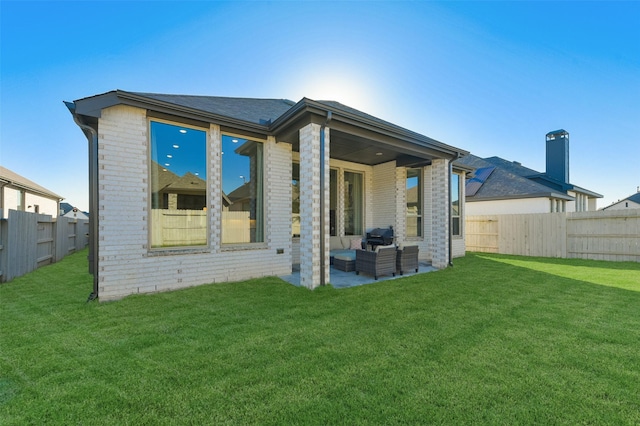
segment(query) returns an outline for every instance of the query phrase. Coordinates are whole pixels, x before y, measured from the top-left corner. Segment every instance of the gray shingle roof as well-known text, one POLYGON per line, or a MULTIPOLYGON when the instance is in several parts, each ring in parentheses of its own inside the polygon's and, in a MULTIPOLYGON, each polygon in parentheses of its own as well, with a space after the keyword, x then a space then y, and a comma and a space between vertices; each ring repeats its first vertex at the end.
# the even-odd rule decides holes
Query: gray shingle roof
POLYGON ((61 202, 60 205, 61 214, 64 215, 66 214, 74 208, 71 204, 63 202, 61 202))
MULTIPOLYGON (((513 198, 546 197, 552 197, 570 199, 574 199, 563 192, 558 191, 527 178, 523 175, 535 174, 539 173, 515 163, 504 160, 498 157, 493 157, 485 159, 469 154, 455 162, 473 167, 477 169, 489 167, 496 167, 493 171, 486 179, 474 195, 469 195, 466 197, 468 201, 513 198)), ((468 182, 467 185, 474 183, 468 182)))
POLYGON ((640 204, 640 192, 637 192, 637 193, 633 195, 626 198, 626 200, 632 201, 636 203, 640 204))
MULTIPOLYGON (((466 155, 467 151, 451 146, 334 101, 316 101, 306 98, 296 103, 286 99, 270 99, 182 95, 115 90, 81 99, 66 104, 71 112, 85 121, 93 123, 99 117, 103 109, 121 104, 148 109, 160 114, 176 114, 190 119, 215 122, 235 129, 252 132, 276 134, 284 138, 290 137, 297 131, 294 127, 301 116, 305 120, 312 114, 322 114, 327 111, 333 111, 333 120, 342 120, 350 126, 371 128, 378 134, 396 137, 398 146, 407 147, 411 151, 417 147, 426 154, 434 155, 455 156, 466 155)), ((289 143, 293 140, 282 140, 289 143)))
POLYGON ((131 92, 137 95, 207 112, 253 123, 267 125, 273 121, 291 108, 295 103, 286 99, 270 99, 242 98, 207 96, 180 95, 133 92, 131 92))
POLYGON ((534 170, 523 166, 519 162, 511 161, 506 160, 496 156, 492 156, 484 159, 484 160, 509 172, 516 175, 526 177, 534 175, 540 174, 540 172, 534 170))

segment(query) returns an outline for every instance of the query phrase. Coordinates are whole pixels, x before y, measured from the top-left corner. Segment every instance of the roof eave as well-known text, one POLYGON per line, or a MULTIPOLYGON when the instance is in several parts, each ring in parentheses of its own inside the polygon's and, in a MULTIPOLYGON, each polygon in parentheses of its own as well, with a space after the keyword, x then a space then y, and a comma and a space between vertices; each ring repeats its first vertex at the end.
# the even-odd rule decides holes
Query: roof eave
POLYGON ((138 94, 120 90, 116 90, 102 94, 74 101, 76 107, 75 112, 80 115, 99 118, 101 115, 102 110, 116 105, 126 105, 154 111, 157 112, 199 121, 210 122, 240 130, 248 131, 266 135, 270 134, 268 126, 250 122, 204 111, 148 97, 138 94))
POLYGON ((462 150, 409 130, 389 123, 369 119, 342 109, 334 108, 308 98, 303 98, 286 112, 275 120, 269 128, 274 134, 297 121, 306 114, 311 114, 316 116, 320 119, 327 116, 327 112, 331 110, 332 116, 331 121, 337 121, 390 137, 403 141, 412 143, 418 146, 428 149, 438 151, 444 156, 454 159, 462 157, 469 154, 467 150, 462 150))
POLYGON ((603 195, 574 185, 572 185, 572 189, 569 189, 572 191, 587 195, 591 198, 603 198, 603 195))
POLYGON ((8 181, 4 186, 12 187, 18 189, 26 191, 32 194, 36 195, 53 200, 55 200, 58 202, 65 198, 55 193, 51 192, 44 191, 30 186, 13 181, 8 181))
POLYGON ((477 195, 464 197, 466 202, 492 201, 501 200, 528 199, 535 198, 547 198, 562 199, 568 201, 573 201, 576 199, 565 194, 557 193, 534 193, 530 194, 506 195, 503 196, 479 197, 477 195))
POLYGON ((263 125, 183 106, 134 93, 121 90, 115 90, 98 95, 74 101, 75 113, 82 116, 100 118, 103 109, 122 104, 189 119, 214 123, 236 129, 266 135, 275 135, 281 130, 295 123, 309 114, 314 117, 313 121, 321 123, 326 116, 328 111, 332 111, 332 121, 337 121, 401 141, 410 143, 421 148, 451 159, 459 158, 469 154, 467 150, 462 150, 417 133, 386 122, 369 119, 342 109, 332 108, 319 102, 304 97, 278 118, 270 125, 263 125))

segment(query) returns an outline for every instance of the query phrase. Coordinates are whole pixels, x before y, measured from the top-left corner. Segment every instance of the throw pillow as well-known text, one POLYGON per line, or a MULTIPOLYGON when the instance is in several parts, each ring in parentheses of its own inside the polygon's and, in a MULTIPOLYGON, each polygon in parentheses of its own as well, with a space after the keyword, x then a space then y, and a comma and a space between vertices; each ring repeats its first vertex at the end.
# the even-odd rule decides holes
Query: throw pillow
POLYGON ((361 241, 362 243, 362 239, 358 238, 359 239, 351 239, 350 245, 350 249, 353 250, 361 249, 362 248, 361 241))

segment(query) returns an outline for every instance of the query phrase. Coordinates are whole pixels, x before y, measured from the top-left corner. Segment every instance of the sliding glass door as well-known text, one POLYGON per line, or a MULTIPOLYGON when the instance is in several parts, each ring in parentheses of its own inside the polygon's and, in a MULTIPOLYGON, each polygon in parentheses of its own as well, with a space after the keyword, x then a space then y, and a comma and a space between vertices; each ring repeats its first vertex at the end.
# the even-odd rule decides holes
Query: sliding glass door
POLYGON ((359 173, 344 171, 344 217, 345 235, 362 235, 363 231, 364 199, 363 175, 359 173))

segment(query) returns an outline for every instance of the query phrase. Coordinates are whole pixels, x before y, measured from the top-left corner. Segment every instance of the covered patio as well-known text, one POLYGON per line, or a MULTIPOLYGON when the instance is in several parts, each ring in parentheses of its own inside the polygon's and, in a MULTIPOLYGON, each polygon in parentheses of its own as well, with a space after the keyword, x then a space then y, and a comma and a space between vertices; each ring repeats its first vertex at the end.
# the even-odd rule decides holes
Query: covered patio
POLYGON ((409 242, 420 246, 420 260, 432 268, 438 269, 446 267, 451 261, 451 202, 450 197, 452 162, 466 152, 333 101, 316 101, 304 98, 271 124, 277 140, 291 145, 294 179, 299 181, 298 194, 292 191, 293 205, 299 204, 299 223, 293 233, 292 244, 292 271, 299 264, 299 271, 294 271, 291 278, 295 283, 312 289, 320 285, 349 286, 355 275, 342 280, 341 272, 329 266, 335 238, 362 237, 372 228, 394 228, 394 244, 409 242), (420 183, 413 196, 407 193, 407 179, 413 177, 420 183), (355 193, 361 205, 352 202, 355 193), (412 207, 415 211, 414 217, 409 217, 412 207), (359 180, 353 181, 354 173, 359 180))
MULTIPOLYGON (((355 272, 346 272, 335 268, 331 265, 330 272, 331 280, 329 284, 333 287, 339 289, 347 288, 370 284, 378 282, 391 280, 436 271, 437 269, 432 266, 430 262, 420 261, 417 273, 413 272, 406 273, 403 275, 396 274, 395 276, 389 275, 380 276, 376 281, 373 276, 362 274, 356 275, 355 272)), ((280 276, 281 279, 296 286, 301 286, 299 265, 294 265, 292 273, 288 275, 280 276)))

